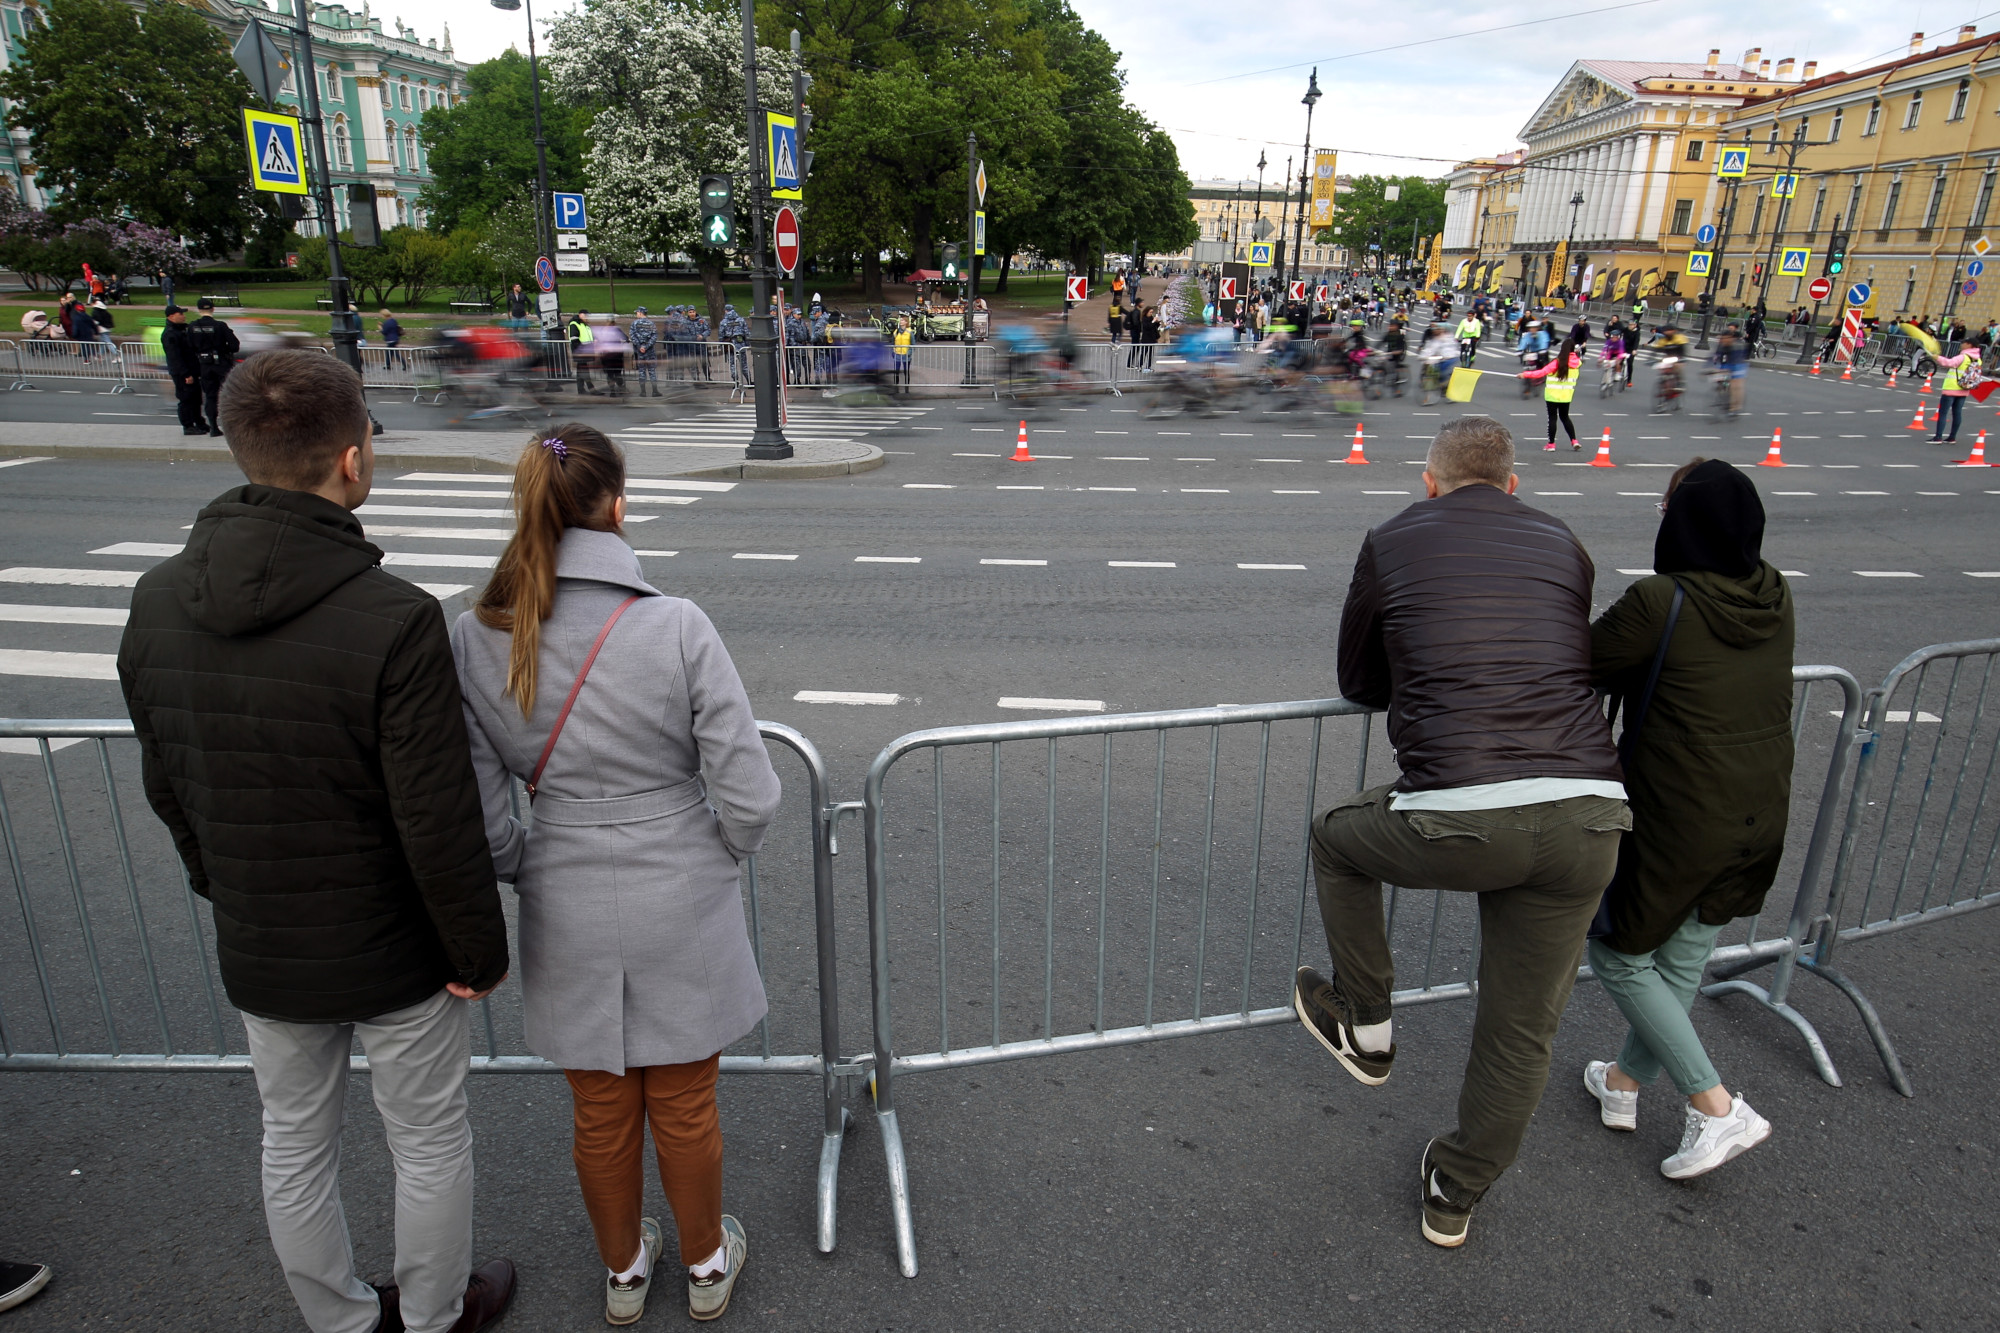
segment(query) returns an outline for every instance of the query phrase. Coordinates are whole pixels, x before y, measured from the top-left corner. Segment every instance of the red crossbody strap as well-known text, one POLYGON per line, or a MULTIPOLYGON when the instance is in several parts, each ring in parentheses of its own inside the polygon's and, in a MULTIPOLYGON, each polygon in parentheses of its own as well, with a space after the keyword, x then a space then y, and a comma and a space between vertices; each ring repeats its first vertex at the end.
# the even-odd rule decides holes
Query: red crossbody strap
POLYGON ((555 721, 548 739, 537 763, 526 785, 526 790, 531 803, 536 797, 539 781, 573 706, 576 701, 595 660, 615 625, 628 608, 641 599, 640 595, 634 595, 619 605, 606 621, 585 659, 555 721))

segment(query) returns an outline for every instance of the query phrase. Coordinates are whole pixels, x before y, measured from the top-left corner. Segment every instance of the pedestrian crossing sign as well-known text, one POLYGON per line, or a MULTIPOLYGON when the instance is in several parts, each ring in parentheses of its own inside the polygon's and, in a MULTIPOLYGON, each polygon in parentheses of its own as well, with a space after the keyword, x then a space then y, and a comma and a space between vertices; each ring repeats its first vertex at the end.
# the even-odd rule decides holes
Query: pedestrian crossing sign
POLYGON ((1729 148, 1720 151, 1716 175, 1720 178, 1729 178, 1742 179, 1747 173, 1748 148, 1729 148))
POLYGON ((303 168, 301 123, 296 117, 247 109, 243 113, 253 186, 257 190, 288 194, 303 195, 309 192, 303 168))
POLYGON ((1795 195, 1798 178, 1796 174, 1777 174, 1772 180, 1770 190, 1770 197, 1790 199, 1795 195))
POLYGON ((777 199, 802 200, 802 174, 799 164, 798 138, 795 120, 792 116, 766 111, 770 196, 777 199))
POLYGON ((1691 251, 1688 255, 1685 275, 1693 277, 1706 277, 1710 273, 1713 256, 1711 251, 1691 251))
POLYGON ((1780 276, 1803 277, 1807 275, 1811 254, 1810 248, 1784 247, 1781 251, 1778 272, 1780 276))
POLYGON ((1268 267, 1273 265, 1273 244, 1269 242, 1253 242, 1249 247, 1249 265, 1253 267, 1268 267))

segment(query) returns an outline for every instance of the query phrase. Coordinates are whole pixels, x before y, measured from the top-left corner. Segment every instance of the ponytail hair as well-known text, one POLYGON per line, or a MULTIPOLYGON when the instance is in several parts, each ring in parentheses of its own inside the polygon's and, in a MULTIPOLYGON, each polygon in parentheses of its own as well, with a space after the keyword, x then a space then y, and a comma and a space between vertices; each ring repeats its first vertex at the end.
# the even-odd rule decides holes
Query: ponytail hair
POLYGON ((512 634, 512 643, 505 694, 517 702, 524 717, 532 713, 536 692, 540 626, 552 611, 556 587, 557 550, 567 528, 618 532, 610 507, 625 489, 625 463, 620 449, 599 430, 577 422, 543 430, 524 448, 514 472, 513 493, 516 527, 474 609, 481 624, 512 634))

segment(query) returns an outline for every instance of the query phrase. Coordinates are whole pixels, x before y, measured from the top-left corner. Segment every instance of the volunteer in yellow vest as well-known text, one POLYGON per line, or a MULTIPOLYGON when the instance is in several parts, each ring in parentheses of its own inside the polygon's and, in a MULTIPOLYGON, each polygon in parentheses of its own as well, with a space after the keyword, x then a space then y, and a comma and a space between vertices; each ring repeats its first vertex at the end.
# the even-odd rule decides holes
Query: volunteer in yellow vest
POLYGON ((567 330, 576 377, 576 387, 579 394, 596 393, 591 373, 596 363, 593 334, 586 311, 579 310, 568 323, 567 330))
POLYGON ((1945 373, 1935 421, 1934 433, 1929 442, 1933 444, 1955 443, 1962 418, 1965 399, 1970 389, 1984 378, 1980 347, 1967 343, 1957 356, 1940 356, 1935 359, 1945 373), (1945 434, 1949 415, 1949 435, 1945 434))
POLYGON ((1573 451, 1582 449, 1570 415, 1570 406, 1581 377, 1583 362, 1583 338, 1573 331, 1549 362, 1538 369, 1521 372, 1519 378, 1526 380, 1543 379, 1545 404, 1547 411, 1547 451, 1556 450, 1556 430, 1558 419, 1567 432, 1573 451))
POLYGON ((909 392, 912 341, 913 335, 909 315, 900 315, 895 329, 893 347, 895 379, 904 385, 904 392, 909 392))

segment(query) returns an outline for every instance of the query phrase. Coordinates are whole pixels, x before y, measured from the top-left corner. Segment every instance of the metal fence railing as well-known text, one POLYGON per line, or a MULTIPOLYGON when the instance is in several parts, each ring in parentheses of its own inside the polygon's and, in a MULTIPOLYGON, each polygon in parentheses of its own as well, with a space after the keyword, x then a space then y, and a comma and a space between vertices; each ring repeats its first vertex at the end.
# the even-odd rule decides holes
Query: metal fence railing
POLYGON ((8 378, 7 391, 30 390, 51 382, 91 381, 109 384, 108 395, 129 392, 127 366, 121 345, 107 342, 80 342, 54 339, 0 340, 0 374, 8 378))
MULTIPOLYGON (((248 1044, 222 993, 214 957, 213 932, 165 831, 138 797, 141 819, 128 821, 127 794, 143 790, 131 722, 0 720, 0 740, 31 743, 40 781, 0 781, 0 836, 23 930, 0 934, 0 1071, 243 1071, 249 1068, 248 1044)), ((843 1083, 864 1071, 841 1065, 832 883, 833 821, 825 763, 809 739, 787 726, 760 723, 766 742, 797 757, 806 776, 804 797, 793 791, 766 847, 745 864, 744 891, 754 953, 765 982, 771 1012, 753 1033, 721 1056, 724 1073, 759 1072, 819 1077, 822 1138, 816 1194, 818 1244, 824 1252, 834 1249, 839 1154, 849 1116, 843 1083), (809 957, 817 963, 811 970, 783 963, 809 957)), ((471 1065, 475 1073, 554 1073, 556 1067, 525 1049, 518 984, 482 1001, 471 1065)), ((512 894, 504 894, 511 928, 515 914, 512 894)), ((357 1050, 352 1067, 365 1070, 367 1057, 357 1050)))
MULTIPOLYGON (((905 735, 883 749, 868 773, 864 804, 875 1046, 874 1083, 900 1267, 907 1277, 917 1272, 909 1174, 893 1090, 897 1074, 1115 1047, 1296 1021, 1289 997, 1307 942, 1313 886, 1309 835, 1327 769, 1331 796, 1367 787, 1372 713, 1345 699, 940 728, 905 735), (889 779, 910 755, 929 756, 906 781, 929 794, 908 817, 889 797, 889 779)), ((1862 692, 1849 674, 1831 666, 1798 668, 1793 726, 1800 742, 1795 804, 1816 814, 1793 841, 1804 859, 1784 931, 1739 923, 1715 955, 1719 963, 1795 956, 1840 810, 1839 794, 1862 692), (1840 706, 1816 708, 1815 687, 1831 683, 1840 706)), ((1478 909, 1469 894, 1389 888, 1385 912, 1400 972, 1397 1006, 1469 997, 1475 993, 1478 909)), ((1779 993, 1763 1000, 1803 1034, 1824 1079, 1839 1081, 1816 1033, 1779 993)))

